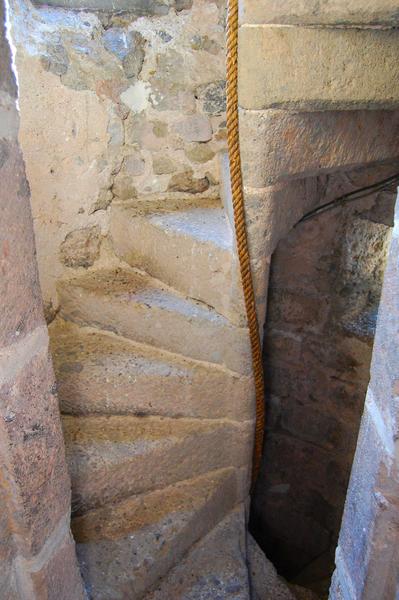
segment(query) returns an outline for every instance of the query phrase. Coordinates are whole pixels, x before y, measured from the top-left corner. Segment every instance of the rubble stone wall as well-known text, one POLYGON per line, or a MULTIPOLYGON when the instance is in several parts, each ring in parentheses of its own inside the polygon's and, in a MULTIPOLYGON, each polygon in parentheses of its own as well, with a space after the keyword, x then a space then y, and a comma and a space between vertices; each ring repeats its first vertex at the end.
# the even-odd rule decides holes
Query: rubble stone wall
POLYGON ((63 3, 61 8, 15 2, 13 6, 13 35, 17 50, 17 63, 20 85, 21 125, 20 139, 31 189, 40 276, 48 321, 56 313, 58 306, 56 283, 59 278, 112 262, 113 254, 107 237, 112 201, 136 201, 140 207, 150 203, 161 206, 171 200, 190 203, 193 199, 217 199, 219 179, 217 153, 226 148, 225 109, 225 1, 192 0, 165 2, 159 0, 152 2, 129 2, 127 6, 107 2, 83 3, 91 12, 65 9, 83 7, 82 3, 63 3))

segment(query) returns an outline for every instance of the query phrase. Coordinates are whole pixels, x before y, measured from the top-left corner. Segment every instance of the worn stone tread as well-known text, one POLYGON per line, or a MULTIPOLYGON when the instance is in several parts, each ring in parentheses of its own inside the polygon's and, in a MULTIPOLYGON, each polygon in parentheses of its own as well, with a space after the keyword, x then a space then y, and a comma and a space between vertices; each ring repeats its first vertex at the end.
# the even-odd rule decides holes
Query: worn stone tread
POLYGON ((227 418, 241 420, 254 418, 253 385, 252 378, 238 375, 217 365, 197 361, 128 340, 112 333, 76 325, 58 318, 49 327, 51 345, 61 411, 66 414, 82 415, 91 414, 121 414, 203 418, 227 418))
POLYGON ((134 494, 142 493, 152 489, 164 487, 173 483, 217 469, 231 466, 242 467, 250 463, 253 421, 239 423, 225 420, 175 419, 160 417, 111 416, 68 416, 64 415, 62 419, 68 464, 72 482, 72 506, 74 511, 80 513, 90 508, 134 494))
POLYGON ((230 513, 206 536, 195 545, 186 556, 160 583, 155 590, 146 596, 146 600, 164 600, 168 599, 179 600, 251 600, 246 559, 246 535, 245 508, 241 505, 230 513))
POLYGON ((140 600, 151 587, 182 559, 191 546, 210 531, 236 504, 243 500, 239 491, 239 482, 235 469, 225 469, 143 495, 131 497, 117 504, 104 506, 73 519, 72 526, 83 576, 87 586, 88 595, 91 600, 140 600))
POLYGON ((192 358, 222 365, 238 373, 250 374, 252 369, 249 339, 247 328, 236 327, 215 310, 203 303, 186 298, 159 281, 140 271, 127 268, 96 270, 75 278, 60 281, 58 287, 61 308, 60 315, 65 319, 84 325, 88 325, 111 331, 140 343, 144 343, 192 358))
POLYGON ((155 213, 144 216, 137 216, 133 210, 119 205, 112 208, 111 234, 115 251, 124 260, 131 265, 141 268, 187 296, 207 303, 235 323, 240 325, 245 324, 245 315, 242 290, 237 263, 233 233, 222 207, 192 208, 164 213, 155 213))

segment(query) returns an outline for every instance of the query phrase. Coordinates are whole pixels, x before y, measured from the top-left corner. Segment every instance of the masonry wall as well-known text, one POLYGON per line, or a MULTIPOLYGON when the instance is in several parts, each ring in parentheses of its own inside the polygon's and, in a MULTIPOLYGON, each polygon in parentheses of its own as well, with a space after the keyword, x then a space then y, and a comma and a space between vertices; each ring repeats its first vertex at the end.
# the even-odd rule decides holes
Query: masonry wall
POLYGON ((335 600, 349 600, 353 598, 389 600, 398 596, 398 565, 399 507, 398 422, 399 373, 398 354, 399 318, 398 312, 399 302, 399 214, 397 205, 394 229, 386 268, 375 337, 370 380, 351 477, 336 557, 336 568, 329 597, 335 600))
MULTIPOLYGON (((380 294, 393 222, 394 192, 381 192, 326 213, 295 227, 279 243, 272 257, 264 345, 264 363, 266 386, 267 423, 263 464, 252 508, 251 527, 269 557, 286 577, 324 592, 328 592, 329 578, 334 568, 334 556, 369 376, 370 361, 380 294)), ((382 179, 399 168, 398 163, 385 167, 361 169, 319 177, 323 203, 370 181, 382 179)))
MULTIPOLYGON (((334 540, 337 535, 359 420, 366 390, 371 349, 361 330, 347 327, 357 319, 353 290, 342 290, 342 282, 354 278, 361 292, 370 295, 368 266, 363 274, 356 266, 368 263, 366 247, 378 239, 379 218, 358 215, 345 222, 335 222, 332 216, 291 231, 304 214, 327 199, 324 176, 342 178, 341 193, 354 182, 358 188, 383 178, 384 161, 399 158, 398 133, 399 79, 396 72, 399 40, 397 6, 392 1, 343 3, 339 0, 278 2, 273 0, 241 0, 239 38, 239 92, 241 148, 245 203, 252 268, 255 277, 259 322, 266 322, 265 354, 267 395, 264 468, 255 493, 252 510, 255 536, 267 522, 263 545, 283 561, 283 569, 294 575, 318 558, 332 564, 334 540), (313 351, 303 352, 302 342, 318 336, 324 328, 325 342, 313 344, 313 351), (307 468, 315 483, 312 491, 303 478, 307 468), (353 169, 363 168, 364 178, 353 178, 353 169), (268 284, 270 264, 272 269, 270 290, 268 284), (272 296, 267 312, 267 292, 272 296), (315 377, 304 377, 305 369, 315 377), (336 375, 335 384, 327 375, 336 375), (330 305, 335 300, 335 314, 330 305)), ((347 537, 358 562, 346 561, 345 566, 355 579, 368 571, 360 529, 351 528, 347 517, 347 537)), ((356 500, 350 500, 350 507, 364 502, 362 493, 370 495, 370 489, 358 486, 356 500)), ((353 589, 345 598, 362 598, 361 588, 353 589)), ((339 599, 338 583, 331 594, 339 599)), ((372 575, 378 583, 384 576, 372 575)), ((387 244, 381 240, 380 253, 387 244)), ((363 316, 357 325, 368 322, 363 316)))
POLYGON ((20 149, 17 141, 19 118, 16 108, 17 88, 11 68, 11 55, 5 32, 5 9, 2 1, 0 7, 0 202, 1 208, 0 231, 0 294, 2 305, 0 320, 0 486, 1 507, 0 528, 0 554, 1 562, 0 583, 1 597, 5 599, 50 599, 77 600, 82 597, 82 587, 69 527, 70 515, 70 481, 67 475, 54 378, 48 350, 48 335, 43 313, 36 261, 32 219, 29 202, 29 190, 20 149))
POLYGON ((113 202, 136 203, 139 210, 175 202, 190 204, 194 198, 207 202, 217 199, 219 179, 217 153, 226 147, 225 112, 225 71, 224 30, 226 6, 224 0, 188 0, 173 2, 130 2, 126 4, 111 2, 51 2, 55 8, 17 1, 13 2, 13 34, 17 50, 17 63, 20 83, 21 125, 20 139, 32 193, 32 207, 37 245, 39 270, 47 317, 51 321, 58 308, 56 285, 57 280, 116 261, 108 237, 110 215, 113 202), (91 12, 79 12, 68 9, 84 7, 91 12))

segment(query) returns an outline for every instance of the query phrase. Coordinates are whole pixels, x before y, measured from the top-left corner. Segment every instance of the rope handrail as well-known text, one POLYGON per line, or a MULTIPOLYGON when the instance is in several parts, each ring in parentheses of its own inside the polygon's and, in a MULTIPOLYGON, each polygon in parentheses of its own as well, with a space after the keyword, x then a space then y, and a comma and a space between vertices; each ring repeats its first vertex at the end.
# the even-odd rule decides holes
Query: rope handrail
POLYGON ((242 178, 239 137, 238 102, 238 0, 228 0, 227 31, 227 79, 226 90, 227 96, 226 113, 229 163, 236 241, 250 338, 255 388, 256 408, 256 417, 252 477, 252 485, 258 477, 262 456, 265 416, 264 401, 264 388, 262 354, 250 260, 245 218, 245 211, 242 178))

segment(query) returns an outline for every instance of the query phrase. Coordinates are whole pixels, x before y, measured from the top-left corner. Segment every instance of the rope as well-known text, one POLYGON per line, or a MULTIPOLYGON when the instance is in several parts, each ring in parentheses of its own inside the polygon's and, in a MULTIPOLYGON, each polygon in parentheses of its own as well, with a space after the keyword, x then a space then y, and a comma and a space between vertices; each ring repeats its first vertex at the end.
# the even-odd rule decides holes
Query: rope
POLYGON ((256 397, 256 418, 252 476, 253 485, 258 477, 262 455, 264 430, 264 388, 261 343, 259 333, 254 291, 251 270, 245 219, 245 211, 243 194, 239 137, 238 106, 238 66, 237 62, 238 52, 238 0, 228 0, 227 33, 227 124, 229 163, 237 249, 250 337, 256 397))

